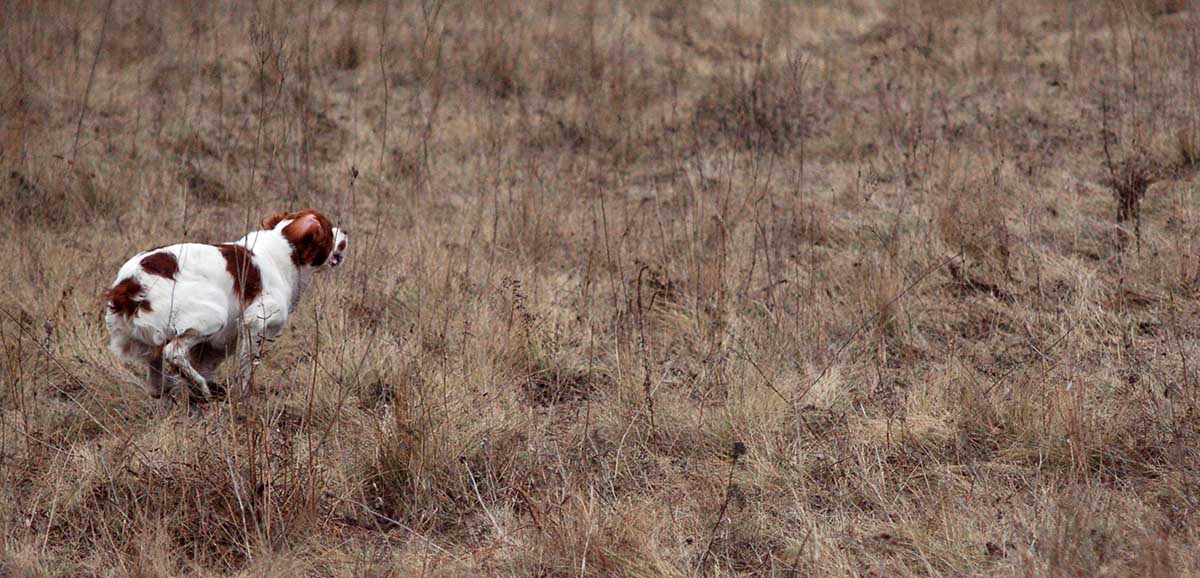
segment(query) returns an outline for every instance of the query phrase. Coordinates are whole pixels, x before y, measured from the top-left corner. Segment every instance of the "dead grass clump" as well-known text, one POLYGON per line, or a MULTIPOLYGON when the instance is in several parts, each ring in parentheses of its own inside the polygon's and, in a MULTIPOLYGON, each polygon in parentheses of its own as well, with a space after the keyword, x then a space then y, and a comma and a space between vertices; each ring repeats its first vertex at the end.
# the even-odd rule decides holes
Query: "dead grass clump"
POLYGON ((936 181, 946 196, 938 210, 935 223, 941 239, 951 251, 957 252, 962 260, 954 262, 949 269, 954 283, 960 289, 990 293, 997 297, 1007 295, 1003 288, 1012 278, 1011 248, 1012 240, 1004 209, 1006 204, 1004 196, 1012 194, 999 188, 997 174, 987 177, 969 174, 970 168, 961 166, 951 170, 936 181))
POLYGON ((345 33, 341 35, 334 48, 330 57, 335 67, 340 70, 355 70, 362 64, 363 58, 363 50, 357 37, 354 33, 353 27, 345 33))
MULTIPOLYGON (((246 448, 249 453, 227 459, 193 443, 200 440, 181 440, 170 447, 171 459, 155 460, 144 454, 133 459, 139 465, 123 468, 114 466, 130 458, 129 448, 105 444, 73 453, 65 462, 50 467, 43 475, 59 480, 46 486, 63 490, 42 496, 53 515, 41 518, 36 531, 49 537, 57 549, 89 550, 84 546, 93 536, 105 535, 122 549, 106 555, 133 560, 151 553, 150 560, 175 572, 186 565, 184 559, 226 569, 238 568, 254 550, 280 548, 314 521, 313 479, 301 472, 293 454, 261 451, 264 446, 246 448), (66 471, 71 472, 69 486, 64 485, 66 471)), ((242 432, 249 443, 268 441, 263 430, 252 427, 242 432)), ((80 563, 100 567, 112 560, 84 559, 80 563)))
POLYGON ((406 409, 402 408, 392 413, 393 423, 385 423, 377 433, 373 459, 367 463, 360 493, 368 499, 366 515, 371 526, 389 527, 398 523, 413 526, 425 530, 447 530, 461 523, 470 510, 470 497, 461 484, 461 474, 455 470, 459 456, 455 455, 456 448, 447 447, 425 430, 431 427, 428 423, 409 424, 409 418, 401 414, 406 409))
POLYGON ((580 491, 564 502, 548 511, 532 541, 530 550, 515 561, 512 571, 523 574, 545 576, 581 576, 594 577, 617 576, 643 577, 680 575, 681 569, 663 558, 661 543, 651 537, 661 519, 654 514, 661 512, 657 504, 634 500, 623 500, 617 503, 608 503, 594 492, 580 491), (579 563, 586 558, 586 564, 579 563))
POLYGON ((693 122, 701 139, 725 139, 747 149, 756 150, 782 151, 796 145, 808 129, 810 111, 805 106, 803 90, 806 62, 797 56, 785 65, 765 65, 761 58, 747 71, 738 70, 714 78, 710 90, 702 96, 696 106, 693 122))
POLYGON ((175 139, 166 146, 175 154, 187 160, 208 159, 215 159, 218 155, 218 150, 212 141, 197 130, 193 132, 183 135, 175 139))
POLYGON ((602 52, 596 45, 596 39, 593 32, 595 15, 589 13, 579 20, 576 30, 565 33, 559 33, 538 40, 547 44, 547 48, 542 55, 544 60, 540 64, 542 80, 542 93, 553 99, 567 99, 573 97, 587 97, 599 89, 606 72, 606 61, 602 52))
POLYGON ((1140 244, 1141 238, 1141 204, 1149 187, 1158 177, 1155 168, 1148 159, 1140 156, 1127 158, 1112 167, 1108 184, 1112 188, 1117 207, 1116 220, 1119 225, 1132 221, 1134 226, 1134 235, 1140 244))
POLYGON ((48 104, 34 95, 35 79, 30 77, 22 67, 13 75, 9 75, 12 84, 0 97, 0 169, 7 168, 11 170, 28 170, 20 163, 29 153, 31 145, 36 145, 43 141, 49 118, 48 104))
POLYGON ((1176 147, 1176 154, 1175 165, 1183 171, 1194 171, 1200 168, 1200 131, 1187 127, 1181 127, 1176 133, 1175 143, 1176 147))
POLYGON ((83 218, 110 217, 121 213, 131 206, 133 199, 130 195, 120 192, 109 182, 111 177, 99 174, 87 166, 80 164, 70 164, 59 173, 36 178, 20 170, 11 170, 0 183, 0 205, 8 215, 55 229, 61 229, 77 223, 83 218))
MULTIPOLYGON (((138 6, 141 11, 136 14, 130 14, 121 9, 122 5, 117 5, 116 12, 112 17, 114 26, 106 39, 107 44, 105 52, 113 59, 113 64, 119 69, 134 65, 154 56, 160 50, 164 48, 167 38, 163 28, 163 21, 161 15, 146 9, 147 5, 138 6)), ((135 5, 124 5, 131 8, 135 5)))
POLYGON ((422 531, 443 533, 460 538, 506 532, 502 519, 507 519, 512 500, 505 489, 535 472, 522 468, 518 455, 526 445, 526 438, 514 421, 494 427, 478 420, 455 423, 446 422, 437 409, 420 407, 414 391, 401 386, 389 413, 376 423, 371 453, 364 462, 358 493, 363 499, 359 512, 367 518, 360 523, 377 528, 410 527, 422 531))
POLYGON ((489 18, 482 34, 483 42, 471 45, 474 50, 466 61, 468 81, 487 96, 503 100, 515 98, 526 94, 530 86, 528 69, 528 45, 522 41, 521 21, 510 14, 507 22, 496 18, 489 18))
POLYGON ((189 165, 179 174, 179 179, 186 190, 189 196, 205 202, 214 203, 224 203, 228 198, 228 193, 222 181, 206 173, 194 165, 189 165))
POLYGON ((545 406, 586 400, 594 394, 598 385, 604 378, 596 372, 578 368, 554 356, 548 356, 539 350, 531 353, 529 373, 523 385, 523 389, 531 403, 540 406, 545 406))
POLYGON ((903 305, 898 298, 903 289, 904 277, 897 267, 886 258, 857 263, 857 277, 852 292, 858 302, 863 319, 870 319, 871 326, 881 335, 889 338, 898 337, 906 325, 905 320, 900 318, 903 305))

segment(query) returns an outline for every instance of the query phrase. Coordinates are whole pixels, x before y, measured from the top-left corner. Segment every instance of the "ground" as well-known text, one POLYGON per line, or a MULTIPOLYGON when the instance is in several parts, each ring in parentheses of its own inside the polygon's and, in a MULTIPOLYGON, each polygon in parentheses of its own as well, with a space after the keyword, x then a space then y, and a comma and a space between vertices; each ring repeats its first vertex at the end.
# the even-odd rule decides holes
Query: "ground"
POLYGON ((617 2, 323 1, 307 3, 0 0, 0 166, 0 574, 18 576, 327 576, 1159 576, 1200 574, 1200 6, 1187 0, 617 2), (107 351, 101 294, 126 258, 158 244, 236 240, 268 213, 310 207, 321 209, 351 234, 346 264, 316 277, 282 337, 269 345, 248 391, 191 411, 145 397, 139 372, 107 351))

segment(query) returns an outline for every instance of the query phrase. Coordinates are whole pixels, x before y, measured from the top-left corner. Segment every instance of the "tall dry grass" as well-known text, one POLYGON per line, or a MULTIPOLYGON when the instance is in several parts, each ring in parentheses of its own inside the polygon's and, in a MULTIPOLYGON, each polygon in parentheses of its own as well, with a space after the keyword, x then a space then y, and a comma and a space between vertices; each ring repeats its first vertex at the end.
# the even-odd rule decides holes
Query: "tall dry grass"
POLYGON ((0 1, 0 204, 0 271, 0 575, 836 576, 893 575, 1163 576, 1200 574, 1197 352, 1200 348, 1199 7, 1187 0, 1002 2, 826 1, 482 3, 459 0, 211 3, 0 1), (269 211, 320 207, 352 234, 348 264, 315 282, 283 337, 270 345, 251 392, 193 413, 144 398, 135 371, 106 352, 100 293, 130 254, 166 242, 235 240, 269 211))

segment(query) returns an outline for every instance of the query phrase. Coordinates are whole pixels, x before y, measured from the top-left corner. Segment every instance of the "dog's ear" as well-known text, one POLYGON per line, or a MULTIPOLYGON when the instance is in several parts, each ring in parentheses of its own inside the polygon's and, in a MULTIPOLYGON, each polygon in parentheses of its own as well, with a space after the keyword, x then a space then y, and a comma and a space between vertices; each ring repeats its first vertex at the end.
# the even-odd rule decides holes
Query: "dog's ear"
POLYGON ((294 220, 285 227, 282 232, 293 247, 293 262, 297 265, 316 267, 323 265, 333 249, 334 238, 332 222, 318 212, 311 210, 306 210, 294 214, 294 220))
POLYGON ((266 217, 261 221, 260 225, 263 230, 271 230, 282 221, 291 217, 294 215, 293 213, 279 212, 266 217))

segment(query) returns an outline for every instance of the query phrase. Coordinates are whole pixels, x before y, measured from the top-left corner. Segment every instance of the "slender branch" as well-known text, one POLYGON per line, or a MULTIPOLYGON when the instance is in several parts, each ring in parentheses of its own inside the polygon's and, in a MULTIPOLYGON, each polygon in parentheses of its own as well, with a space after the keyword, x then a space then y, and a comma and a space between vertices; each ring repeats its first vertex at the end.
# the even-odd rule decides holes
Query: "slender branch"
POLYGON ((72 148, 72 159, 74 160, 77 156, 79 141, 82 129, 82 125, 88 108, 88 103, 94 82, 95 75, 98 62, 105 40, 111 12, 113 0, 108 0, 105 10, 99 37, 94 54, 92 63, 79 116, 77 121, 72 148))
POLYGON ((714 543, 716 534, 724 517, 732 497, 732 492, 733 484, 732 480, 734 472, 740 458, 746 451, 745 445, 740 441, 734 443, 732 447, 730 465, 725 488, 725 498, 720 509, 716 520, 710 533, 709 539, 705 550, 697 563, 696 569, 698 572, 709 556, 714 543))

